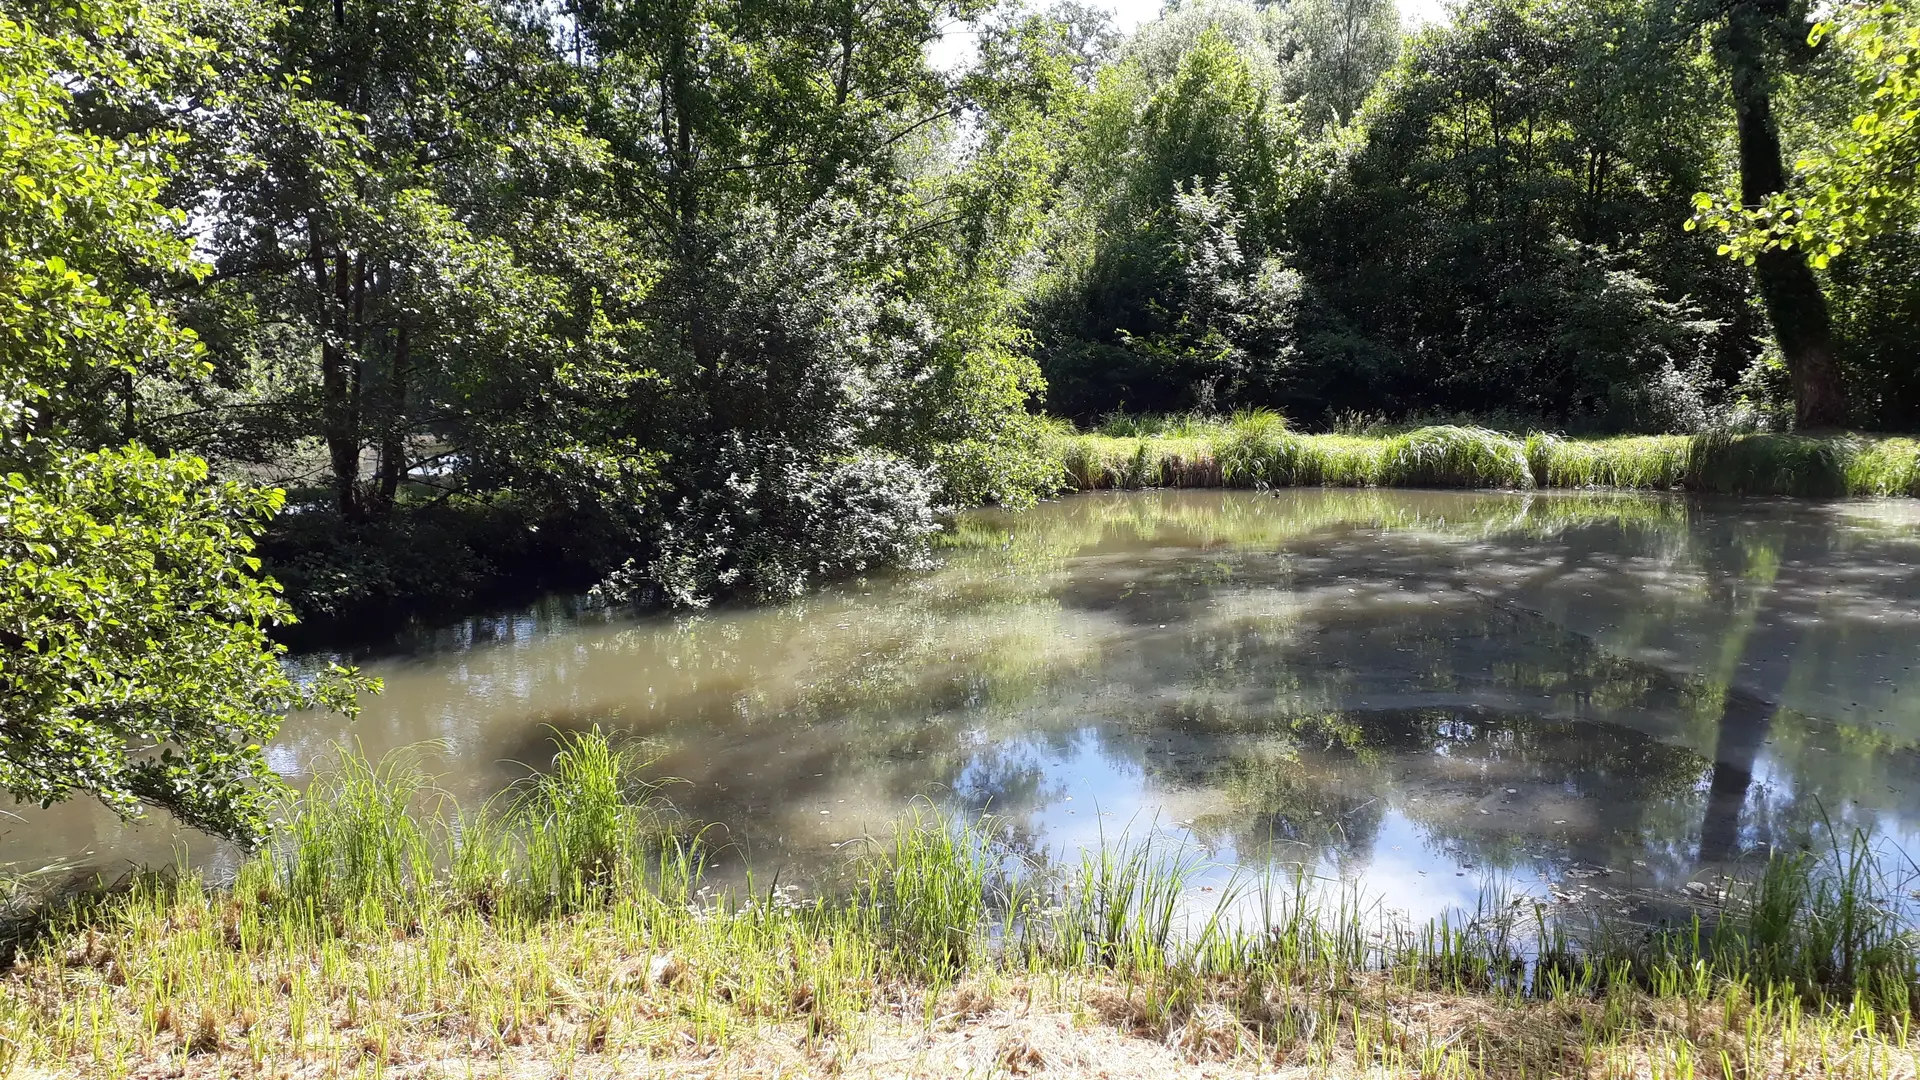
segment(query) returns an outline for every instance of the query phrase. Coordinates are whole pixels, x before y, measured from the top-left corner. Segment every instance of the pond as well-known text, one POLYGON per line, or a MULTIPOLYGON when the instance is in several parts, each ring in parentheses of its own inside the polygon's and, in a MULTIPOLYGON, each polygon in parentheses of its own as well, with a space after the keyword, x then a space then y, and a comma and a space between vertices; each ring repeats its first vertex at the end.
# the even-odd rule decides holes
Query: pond
MULTIPOLYGON (((956 524, 931 570, 848 583, 783 607, 719 609, 690 617, 621 617, 560 600, 430 631, 358 660, 387 684, 357 720, 296 715, 269 751, 273 765, 297 783, 345 739, 374 755, 421 742, 441 785, 461 800, 481 800, 550 758, 552 733, 604 727, 640 742, 681 812, 726 827, 717 872, 804 873, 841 857, 846 840, 885 829, 917 800, 998 816, 1019 846, 1054 856, 1155 831, 1191 844, 1219 868, 1303 865, 1417 919, 1473 904, 1489 887, 1629 911, 1767 849, 1858 825, 1913 851, 1920 815, 1920 503, 1716 501, 1592 494, 1298 490, 1275 493, 1169 492, 1077 496, 1024 513, 975 512, 956 524)), ((28 866, 58 858, 101 869, 187 858, 221 871, 234 855, 155 822, 127 826, 87 805, 0 819, 0 862, 28 866)))

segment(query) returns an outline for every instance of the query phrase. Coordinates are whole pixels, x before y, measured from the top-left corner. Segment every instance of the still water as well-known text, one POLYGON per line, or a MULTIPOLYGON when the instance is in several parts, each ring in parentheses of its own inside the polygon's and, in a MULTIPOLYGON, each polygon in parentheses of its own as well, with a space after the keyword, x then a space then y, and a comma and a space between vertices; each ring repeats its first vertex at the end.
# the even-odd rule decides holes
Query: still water
MULTIPOLYGON (((884 829, 917 799, 1000 816, 1022 846, 1054 856, 1151 830, 1199 847, 1220 867, 1306 865, 1414 918, 1473 903, 1486 887, 1627 910, 1775 846, 1855 823, 1920 853, 1920 502, 1697 501, 1632 496, 1304 490, 1269 493, 1176 492, 1079 496, 1025 513, 978 512, 954 527, 933 570, 850 583, 788 606, 639 619, 585 610, 564 600, 449 626, 355 658, 387 685, 356 720, 296 715, 270 750, 272 765, 297 783, 345 739, 372 755, 422 742, 441 785, 460 799, 481 800, 549 759, 552 733, 603 727, 643 742, 677 807, 693 819, 723 823, 731 844, 719 864, 802 874, 834 858, 845 840, 884 829)), ((219 872, 234 856, 156 822, 126 826, 87 806, 0 818, 0 863, 70 862, 105 869, 188 857, 219 872)))

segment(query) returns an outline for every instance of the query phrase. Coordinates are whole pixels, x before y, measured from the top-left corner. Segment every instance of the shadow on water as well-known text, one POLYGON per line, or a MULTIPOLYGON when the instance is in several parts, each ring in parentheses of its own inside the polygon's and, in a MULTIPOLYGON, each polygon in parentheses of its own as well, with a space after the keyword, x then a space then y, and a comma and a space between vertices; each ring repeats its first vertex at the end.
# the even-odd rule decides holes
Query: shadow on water
MULTIPOLYGON (((554 731, 620 730, 678 784, 669 797, 689 818, 722 822, 756 867, 820 865, 851 837, 884 829, 917 797, 1000 816, 1025 850, 1060 853, 1150 824, 1200 845, 1225 864, 1299 863, 1364 880, 1391 902, 1417 908, 1466 901, 1495 878, 1544 896, 1580 873, 1636 889, 1677 889, 1693 875, 1805 839, 1823 812, 1906 843, 1920 826, 1920 683, 1920 525, 1870 503, 1690 502, 1665 497, 1294 490, 1274 496, 1213 492, 1081 496, 1019 515, 982 511, 956 523, 935 572, 855 581, 791 605, 639 620, 586 611, 563 599, 438 629, 369 664, 389 685, 352 726, 318 715, 292 717, 269 755, 297 783, 345 736, 371 752, 436 740, 441 785, 463 801, 483 800, 551 758, 554 731)), ((64 807, 0 827, 1 860, 170 861, 178 836, 161 821, 129 827, 86 807, 64 807)), ((194 858, 219 868, 219 851, 195 847, 194 858)))

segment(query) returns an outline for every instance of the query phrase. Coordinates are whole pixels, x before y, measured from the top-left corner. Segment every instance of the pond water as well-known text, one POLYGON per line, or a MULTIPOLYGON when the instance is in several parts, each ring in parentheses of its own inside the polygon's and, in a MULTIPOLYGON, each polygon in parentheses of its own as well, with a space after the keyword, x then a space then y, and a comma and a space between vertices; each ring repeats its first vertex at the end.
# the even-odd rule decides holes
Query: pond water
MULTIPOLYGON (((885 829, 917 799, 999 815, 1022 847, 1054 855, 1156 830, 1196 846, 1218 867, 1304 865, 1416 918, 1467 906, 1487 887, 1628 909, 1767 848, 1857 824, 1920 852, 1920 503, 1704 501, 1607 495, 1305 490, 1264 493, 1178 492, 1082 495, 1024 513, 976 512, 956 525, 932 571, 853 582, 787 606, 634 619, 558 601, 445 627, 356 659, 387 684, 357 720, 296 715, 269 751, 273 765, 298 783, 345 738, 372 754, 422 742, 441 785, 461 799, 480 800, 550 758, 552 733, 602 727, 642 740, 686 815, 724 824, 732 845, 719 864, 801 874, 836 858, 844 840, 885 829)), ((234 856, 156 821, 128 826, 86 805, 0 817, 0 862, 26 866, 61 858, 102 869, 188 858, 220 871, 234 856)))

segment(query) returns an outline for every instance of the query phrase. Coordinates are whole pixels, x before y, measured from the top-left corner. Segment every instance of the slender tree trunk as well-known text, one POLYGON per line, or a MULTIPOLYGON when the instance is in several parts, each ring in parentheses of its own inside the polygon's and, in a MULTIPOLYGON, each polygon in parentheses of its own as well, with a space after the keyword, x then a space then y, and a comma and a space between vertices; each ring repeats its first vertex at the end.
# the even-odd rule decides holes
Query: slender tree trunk
POLYGON ((408 328, 403 323, 397 330, 394 355, 391 363, 386 416, 380 450, 378 489, 379 506, 382 512, 390 511, 395 501, 398 487, 406 471, 405 422, 410 360, 410 337, 408 328))
POLYGON ((354 389, 343 323, 350 308, 349 262, 345 255, 326 256, 317 232, 310 237, 310 250, 315 272, 320 311, 318 322, 323 338, 321 346, 322 386, 322 434, 328 450, 338 510, 344 517, 358 516, 357 486, 359 461, 359 442, 353 396, 354 389))
MULTIPOLYGON (((1846 422, 1847 403, 1834 348, 1829 310, 1817 279, 1800 251, 1774 248, 1759 255, 1754 265, 1757 283, 1789 372, 1795 395, 1797 425, 1803 428, 1834 427, 1846 422)), ((1750 1, 1733 4, 1722 40, 1735 108, 1743 204, 1756 208, 1787 187, 1778 124, 1771 111, 1771 93, 1761 35, 1755 23, 1764 18, 1750 1)))

